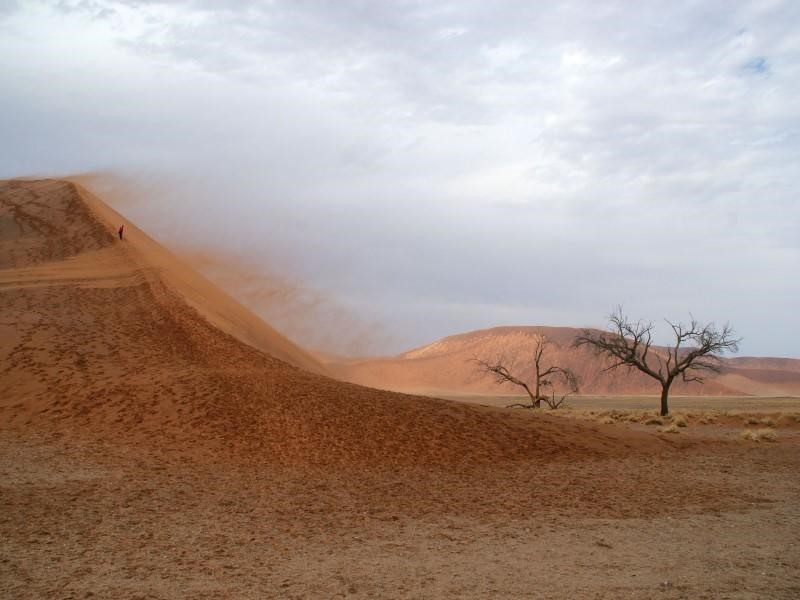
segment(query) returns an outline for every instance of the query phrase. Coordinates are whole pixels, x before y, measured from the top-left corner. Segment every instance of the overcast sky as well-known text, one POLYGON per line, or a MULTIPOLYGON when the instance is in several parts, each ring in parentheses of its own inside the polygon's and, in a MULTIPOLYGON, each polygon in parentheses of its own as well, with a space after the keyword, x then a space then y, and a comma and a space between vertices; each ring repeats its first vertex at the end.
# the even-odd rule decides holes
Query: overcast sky
POLYGON ((742 355, 800 356, 800 1, 713 2, 291 1, 245 2, 67 1, 35 2, 0 0, 0 176, 108 171, 138 181, 139 197, 119 209, 173 248, 219 249, 266 275, 249 283, 277 281, 294 285, 285 314, 308 315, 313 327, 292 324, 246 289, 252 305, 301 342, 347 352, 347 337, 364 336, 373 352, 396 352, 453 333, 504 324, 599 325, 618 303, 637 319, 687 319, 689 311, 702 320, 730 321, 743 338, 742 355))

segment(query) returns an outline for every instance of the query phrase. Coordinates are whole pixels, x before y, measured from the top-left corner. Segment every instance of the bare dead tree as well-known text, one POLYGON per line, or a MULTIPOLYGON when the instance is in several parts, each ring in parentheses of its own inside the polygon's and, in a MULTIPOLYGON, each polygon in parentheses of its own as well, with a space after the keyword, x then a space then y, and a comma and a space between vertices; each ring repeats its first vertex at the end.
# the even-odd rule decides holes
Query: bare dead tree
POLYGON ((562 394, 557 398, 556 393, 554 389, 551 390, 551 396, 549 399, 545 394, 542 399, 552 411, 566 405, 565 404, 568 396, 578 391, 577 380, 576 380, 573 386, 572 383, 566 393, 562 394))
POLYGON ((653 323, 641 321, 633 322, 623 313, 622 307, 618 307, 609 317, 609 332, 597 332, 586 329, 574 340, 574 347, 589 346, 599 354, 609 356, 614 362, 603 371, 610 371, 620 367, 637 370, 659 381, 662 387, 660 415, 668 415, 668 398, 670 386, 678 377, 687 382, 703 383, 708 375, 721 372, 722 363, 719 356, 727 352, 736 352, 741 338, 736 338, 733 328, 727 324, 720 330, 712 323, 701 324, 691 314, 689 324, 667 322, 671 328, 675 339, 674 345, 663 348, 654 348, 652 342, 653 323))
POLYGON ((574 373, 568 369, 558 366, 544 366, 543 359, 546 350, 552 343, 540 334, 536 336, 533 356, 534 372, 534 387, 533 391, 528 384, 512 374, 504 359, 499 359, 493 362, 474 357, 472 360, 483 373, 493 375, 497 384, 501 385, 509 383, 523 388, 531 399, 531 405, 515 403, 508 407, 540 408, 542 400, 552 409, 562 406, 567 396, 571 393, 578 392, 578 380, 574 373), (556 401, 555 393, 549 398, 542 393, 544 388, 553 387, 552 377, 562 378, 569 388, 569 392, 556 401))

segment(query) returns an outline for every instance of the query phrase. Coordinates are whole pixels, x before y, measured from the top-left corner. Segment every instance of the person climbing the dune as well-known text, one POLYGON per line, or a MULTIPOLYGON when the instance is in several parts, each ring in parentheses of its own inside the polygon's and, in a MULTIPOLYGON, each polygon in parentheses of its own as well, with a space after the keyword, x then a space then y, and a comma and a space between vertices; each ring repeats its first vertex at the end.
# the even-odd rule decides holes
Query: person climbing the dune
POLYGON ((124 223, 119 227, 118 231, 119 239, 122 240, 123 238, 124 223))

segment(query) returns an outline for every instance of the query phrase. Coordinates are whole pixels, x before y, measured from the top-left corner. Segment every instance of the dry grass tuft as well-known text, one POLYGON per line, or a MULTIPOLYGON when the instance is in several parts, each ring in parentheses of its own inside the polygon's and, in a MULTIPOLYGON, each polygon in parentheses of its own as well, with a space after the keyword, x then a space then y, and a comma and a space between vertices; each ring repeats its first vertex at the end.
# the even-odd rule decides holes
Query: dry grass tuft
POLYGON ((703 413, 699 420, 699 423, 704 425, 713 424, 717 423, 717 418, 715 415, 708 413, 703 413))
POLYGON ((663 420, 659 418, 653 417, 648 419, 643 423, 646 425, 663 425, 663 420))
POLYGON ((800 422, 800 415, 796 414, 788 413, 780 413, 775 416, 775 420, 778 426, 783 426, 785 427, 793 425, 795 423, 800 422))
POLYGON ((625 420, 630 413, 628 411, 613 409, 606 414, 615 421, 625 420))
POLYGON ((673 425, 674 425, 678 427, 687 427, 688 423, 687 419, 683 416, 676 416, 673 420, 673 425))
POLYGON ((778 436, 776 430, 769 428, 758 429, 756 432, 760 440, 769 441, 771 442, 776 441, 778 436))
POLYGON ((567 417, 576 419, 589 420, 596 420, 595 412, 597 411, 590 410, 571 408, 573 407, 568 407, 563 410, 558 411, 557 413, 552 413, 560 416, 567 417))
POLYGON ((762 441, 773 442, 777 440, 777 434, 774 429, 764 428, 756 430, 746 429, 740 433, 740 437, 744 440, 758 442, 762 441))
POLYGON ((599 423, 604 424, 613 424, 616 422, 615 419, 610 416, 605 416, 599 419, 599 423))
POLYGON ((751 417, 745 417, 745 424, 750 425, 756 425, 760 424, 760 420, 755 417, 749 416, 751 417))
POLYGON ((679 427, 674 423, 672 423, 666 426, 662 427, 661 426, 658 430, 659 433, 667 433, 678 434, 679 432, 679 427))
POLYGON ((774 428, 776 426, 775 421, 771 418, 769 417, 765 417, 760 420, 759 424, 763 425, 770 428, 774 428))

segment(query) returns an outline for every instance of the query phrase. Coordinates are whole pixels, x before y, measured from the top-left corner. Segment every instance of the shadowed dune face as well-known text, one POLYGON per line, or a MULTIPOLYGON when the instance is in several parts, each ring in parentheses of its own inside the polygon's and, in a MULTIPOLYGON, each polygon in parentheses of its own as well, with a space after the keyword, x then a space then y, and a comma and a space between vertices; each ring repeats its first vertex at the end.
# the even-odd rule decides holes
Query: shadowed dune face
MULTIPOLYGON (((533 326, 529 327, 500 327, 451 336, 391 358, 332 363, 328 367, 342 379, 368 385, 402 391, 418 390, 428 392, 515 394, 521 390, 509 385, 499 386, 492 378, 481 373, 471 359, 477 357, 492 361, 502 359, 518 377, 531 382, 534 378, 532 356, 536 337, 541 334, 552 343, 544 354, 547 365, 557 365, 571 369, 579 377, 581 393, 635 395, 660 393, 660 386, 656 381, 637 371, 622 369, 610 372, 603 372, 611 363, 586 348, 573 349, 572 342, 581 331, 575 328, 533 326)), ((706 384, 675 382, 671 393, 691 395, 792 395, 800 393, 800 360, 763 358, 725 358, 725 369, 721 376, 709 379, 706 384)))
POLYGON ((245 456, 247 460, 286 464, 402 466, 473 464, 544 457, 574 459, 661 450, 668 443, 654 437, 562 420, 383 392, 336 381, 300 368, 308 355, 183 265, 132 224, 126 223, 126 238, 120 242, 115 235, 121 217, 68 181, 0 182, 1 255, 0 302, 3 318, 0 425, 10 428, 39 428, 194 454, 245 456))
POLYGON ((78 194, 68 184, 45 181, 10 181, 1 183, 0 244, 0 268, 25 268, 63 260, 87 252, 101 250, 111 245, 114 240, 113 233, 92 216, 78 194))

